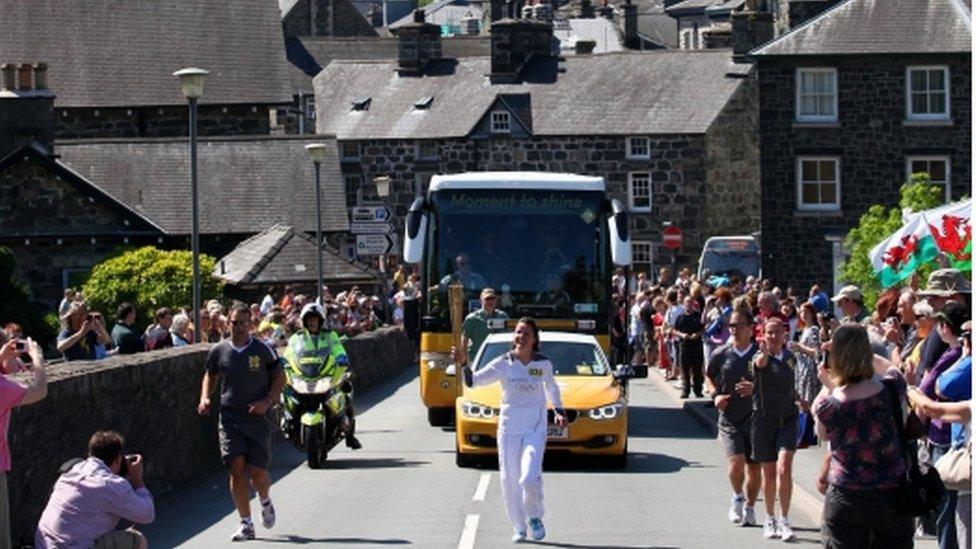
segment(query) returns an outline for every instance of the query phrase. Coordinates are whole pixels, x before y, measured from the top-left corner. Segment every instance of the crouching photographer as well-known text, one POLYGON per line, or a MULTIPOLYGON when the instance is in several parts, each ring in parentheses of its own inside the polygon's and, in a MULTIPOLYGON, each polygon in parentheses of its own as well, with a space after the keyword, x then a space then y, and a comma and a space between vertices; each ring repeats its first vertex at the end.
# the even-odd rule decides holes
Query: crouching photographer
POLYGON ((61 547, 105 549, 146 549, 147 541, 143 534, 134 529, 115 530, 121 518, 139 524, 148 524, 154 520, 154 505, 152 496, 143 483, 143 458, 139 454, 123 454, 124 439, 117 432, 99 431, 92 436, 89 443, 89 457, 74 464, 61 474, 39 522, 35 538, 35 547, 39 549, 61 547))

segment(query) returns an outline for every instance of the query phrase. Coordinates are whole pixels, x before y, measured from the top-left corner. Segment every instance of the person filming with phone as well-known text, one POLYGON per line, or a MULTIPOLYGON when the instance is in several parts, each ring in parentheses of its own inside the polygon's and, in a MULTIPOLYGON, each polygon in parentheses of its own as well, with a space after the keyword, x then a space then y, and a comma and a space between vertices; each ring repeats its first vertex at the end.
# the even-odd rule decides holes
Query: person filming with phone
POLYGON ((35 549, 68 547, 104 549, 146 549, 147 541, 144 535, 133 528, 116 530, 117 523, 123 519, 138 524, 150 524, 154 519, 155 512, 153 498, 143 481, 143 457, 138 454, 124 454, 124 438, 114 431, 100 431, 91 436, 89 444, 88 458, 75 464, 58 478, 50 498, 41 516, 35 536, 35 549))
POLYGON ((93 360, 97 359, 96 348, 99 343, 108 347, 112 340, 101 321, 90 314, 83 302, 74 302, 69 311, 62 319, 64 326, 57 338, 57 349, 64 357, 65 361, 80 360, 93 360))

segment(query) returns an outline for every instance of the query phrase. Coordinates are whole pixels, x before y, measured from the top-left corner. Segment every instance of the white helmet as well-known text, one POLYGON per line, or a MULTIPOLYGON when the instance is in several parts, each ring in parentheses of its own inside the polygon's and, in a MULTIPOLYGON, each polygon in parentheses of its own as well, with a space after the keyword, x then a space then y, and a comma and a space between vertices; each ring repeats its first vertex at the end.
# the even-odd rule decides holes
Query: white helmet
POLYGON ((313 302, 305 305, 301 311, 300 318, 303 324, 305 319, 307 315, 311 314, 315 314, 319 317, 321 322, 324 323, 326 319, 325 315, 321 307, 317 302, 313 302))

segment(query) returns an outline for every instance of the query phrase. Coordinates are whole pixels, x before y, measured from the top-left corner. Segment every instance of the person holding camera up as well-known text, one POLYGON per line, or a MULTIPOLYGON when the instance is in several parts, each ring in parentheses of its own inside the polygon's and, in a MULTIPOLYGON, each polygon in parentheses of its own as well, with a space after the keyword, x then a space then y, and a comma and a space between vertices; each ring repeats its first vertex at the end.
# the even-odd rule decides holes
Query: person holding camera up
POLYGON ((154 519, 155 512, 153 498, 143 481, 143 459, 140 454, 123 454, 124 439, 118 433, 111 431, 95 432, 89 442, 89 457, 76 463, 60 476, 39 521, 35 536, 35 549, 73 547, 103 549, 144 549, 148 546, 145 536, 133 528, 117 531, 116 526, 121 519, 140 524, 150 524, 154 519))
POLYGON ((57 340, 57 350, 63 354, 65 361, 80 360, 93 360, 97 359, 96 348, 99 343, 106 346, 110 345, 112 339, 103 325, 88 312, 87 308, 83 302, 74 302, 69 311, 62 319, 64 327, 58 335, 57 340))

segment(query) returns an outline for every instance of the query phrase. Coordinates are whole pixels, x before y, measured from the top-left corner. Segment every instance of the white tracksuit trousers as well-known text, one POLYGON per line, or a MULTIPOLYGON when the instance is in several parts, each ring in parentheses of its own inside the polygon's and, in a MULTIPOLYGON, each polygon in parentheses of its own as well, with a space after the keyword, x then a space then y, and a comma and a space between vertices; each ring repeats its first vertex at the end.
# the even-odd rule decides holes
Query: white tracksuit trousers
POLYGON ((546 432, 527 434, 509 434, 499 435, 499 474, 502 493, 511 524, 516 530, 525 532, 527 518, 541 518, 544 512, 543 499, 542 464, 546 440, 546 432))

